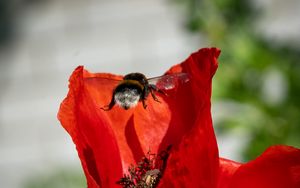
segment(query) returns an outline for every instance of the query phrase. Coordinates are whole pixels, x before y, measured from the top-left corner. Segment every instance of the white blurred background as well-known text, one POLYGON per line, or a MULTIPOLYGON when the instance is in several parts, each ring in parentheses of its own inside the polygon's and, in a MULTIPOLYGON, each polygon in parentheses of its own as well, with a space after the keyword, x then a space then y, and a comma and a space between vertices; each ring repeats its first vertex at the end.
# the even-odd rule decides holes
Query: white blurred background
MULTIPOLYGON (((78 177, 84 180, 79 160, 73 144, 70 138, 60 125, 56 117, 59 105, 67 93, 68 78, 73 70, 79 65, 83 65, 92 72, 107 72, 122 74, 135 71, 144 73, 148 76, 159 76, 172 65, 179 63, 185 59, 192 52, 207 45, 206 40, 199 35, 188 33, 183 26, 183 14, 174 3, 164 0, 89 0, 85 1, 75 0, 15 0, 1 2, 2 18, 1 25, 8 30, 2 31, 2 42, 0 46, 0 188, 15 188, 48 187, 34 182, 39 180, 47 182, 50 176, 55 178, 57 174, 68 179, 71 172, 75 174, 74 178, 78 177)), ((267 13, 258 25, 263 33, 276 36, 280 40, 288 35, 288 40, 294 40, 299 37, 300 23, 298 19, 300 15, 300 2, 295 0, 289 0, 282 4, 280 0, 257 0, 257 5, 265 9, 267 13), (283 22, 289 27, 280 27, 283 22), (289 17, 297 13, 298 17, 289 17), (289 35, 281 34, 289 31, 289 35), (267 22, 269 27, 264 27, 267 22)), ((223 137, 219 142, 221 155, 234 159, 240 159, 236 151, 240 143, 234 138, 223 137)), ((69 183, 66 187, 84 186, 84 182, 76 185, 74 180, 74 185, 69 183)))

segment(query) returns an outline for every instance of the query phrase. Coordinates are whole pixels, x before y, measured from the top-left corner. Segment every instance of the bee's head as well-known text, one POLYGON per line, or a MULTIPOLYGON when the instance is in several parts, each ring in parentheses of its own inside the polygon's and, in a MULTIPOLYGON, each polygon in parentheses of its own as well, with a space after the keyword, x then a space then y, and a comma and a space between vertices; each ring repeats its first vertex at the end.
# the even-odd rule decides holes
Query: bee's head
POLYGON ((117 105, 118 103, 118 105, 126 110, 135 106, 136 106, 140 99, 140 93, 141 93, 138 89, 134 88, 129 88, 125 87, 115 91, 114 98, 117 105))

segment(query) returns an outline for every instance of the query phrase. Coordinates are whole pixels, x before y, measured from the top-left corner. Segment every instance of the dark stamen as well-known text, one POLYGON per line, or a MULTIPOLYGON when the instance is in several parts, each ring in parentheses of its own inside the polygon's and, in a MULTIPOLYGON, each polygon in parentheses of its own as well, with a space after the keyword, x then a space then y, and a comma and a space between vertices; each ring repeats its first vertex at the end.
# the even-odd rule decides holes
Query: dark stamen
POLYGON ((123 187, 121 188, 154 188, 157 186, 160 179, 166 167, 167 159, 169 155, 171 147, 171 145, 167 147, 167 149, 162 151, 158 154, 153 154, 149 151, 148 151, 146 156, 142 158, 140 162, 135 166, 131 165, 128 170, 129 174, 128 175, 124 174, 124 175, 119 181, 115 182, 123 187))

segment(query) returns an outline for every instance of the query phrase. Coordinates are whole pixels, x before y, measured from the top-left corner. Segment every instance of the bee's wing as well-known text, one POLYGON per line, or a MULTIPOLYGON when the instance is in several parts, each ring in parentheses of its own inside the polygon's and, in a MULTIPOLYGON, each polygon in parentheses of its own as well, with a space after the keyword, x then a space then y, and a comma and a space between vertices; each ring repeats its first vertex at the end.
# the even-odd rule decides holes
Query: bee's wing
POLYGON ((174 88, 181 84, 183 84, 189 81, 189 77, 187 73, 175 73, 173 74, 169 74, 157 77, 149 78, 148 80, 149 84, 154 84, 159 89, 165 90, 169 90, 174 88))

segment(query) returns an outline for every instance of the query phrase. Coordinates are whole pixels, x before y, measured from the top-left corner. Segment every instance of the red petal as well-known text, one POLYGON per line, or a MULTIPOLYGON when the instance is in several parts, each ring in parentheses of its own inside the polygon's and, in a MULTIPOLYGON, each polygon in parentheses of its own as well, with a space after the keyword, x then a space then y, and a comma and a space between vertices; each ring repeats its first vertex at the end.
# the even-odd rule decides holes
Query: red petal
POLYGON ((221 52, 215 48, 207 49, 202 49, 192 55, 184 62, 179 66, 175 66, 169 71, 170 73, 180 71, 189 73, 191 79, 189 87, 184 90, 179 91, 176 97, 177 101, 168 101, 173 119, 170 124, 169 130, 166 135, 165 139, 171 138, 175 136, 181 136, 180 143, 179 145, 174 147, 168 160, 167 167, 159 186, 165 188, 193 187, 210 188, 216 187, 218 175, 218 150, 212 125, 211 114, 211 105, 210 101, 211 93, 211 86, 212 78, 217 68, 217 58, 221 52), (182 131, 181 134, 172 132, 172 131, 182 131))
MULTIPOLYGON (((240 166, 237 170, 233 176, 229 187, 232 188, 241 188, 239 187, 248 188, 300 188, 300 150, 292 147, 284 146, 273 146, 268 149, 260 156, 256 159, 246 164, 240 166)), ((222 186, 222 188, 226 188, 226 186, 222 186)))
POLYGON ((230 182, 233 175, 240 166, 241 164, 234 161, 233 161, 226 159, 220 158, 219 163, 219 173, 218 184, 218 188, 227 188, 230 182))
POLYGON ((78 67, 73 73, 70 79, 69 92, 67 97, 61 105, 58 115, 59 120, 63 126, 70 134, 76 146, 87 180, 88 186, 89 188, 118 187, 115 182, 122 176, 122 171, 121 162, 118 145, 117 145, 114 134, 108 125, 106 117, 97 110, 98 106, 95 104, 91 95, 85 86, 84 81, 84 75, 83 67, 78 67))

